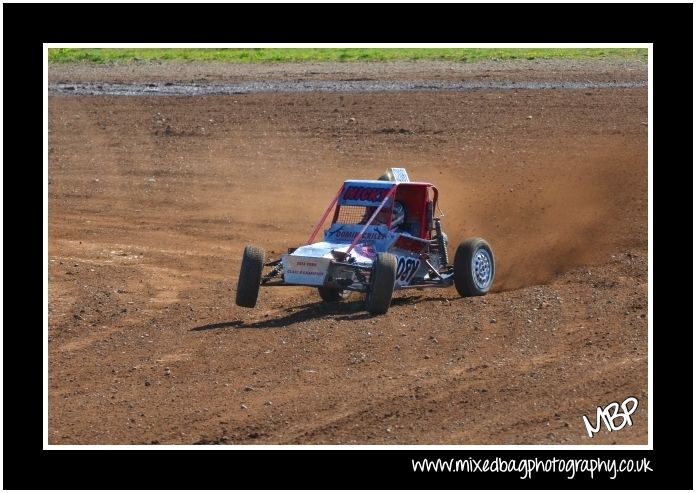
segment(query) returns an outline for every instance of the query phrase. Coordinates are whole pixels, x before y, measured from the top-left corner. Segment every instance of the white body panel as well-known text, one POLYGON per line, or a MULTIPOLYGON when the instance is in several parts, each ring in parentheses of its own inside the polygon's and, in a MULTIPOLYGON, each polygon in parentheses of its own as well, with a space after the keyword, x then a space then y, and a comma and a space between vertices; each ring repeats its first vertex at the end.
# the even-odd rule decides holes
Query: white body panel
POLYGON ((290 255, 284 255, 282 259, 284 267, 285 282, 292 284, 299 284, 317 286, 323 285, 326 277, 331 259, 329 258, 306 257, 290 255))

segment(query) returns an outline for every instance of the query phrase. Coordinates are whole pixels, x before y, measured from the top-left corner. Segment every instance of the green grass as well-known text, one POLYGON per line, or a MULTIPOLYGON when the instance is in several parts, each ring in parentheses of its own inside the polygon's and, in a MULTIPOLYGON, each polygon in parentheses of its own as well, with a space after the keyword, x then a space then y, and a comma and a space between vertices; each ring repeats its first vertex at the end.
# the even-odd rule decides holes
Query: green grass
POLYGON ((589 49, 575 48, 543 48, 539 49, 513 48, 261 48, 257 49, 215 48, 202 49, 194 48, 134 48, 100 48, 88 49, 51 48, 48 54, 50 62, 125 63, 147 60, 154 61, 212 61, 242 63, 255 62, 349 61, 421 60, 426 59, 471 62, 480 60, 539 59, 562 58, 579 59, 609 57, 640 59, 647 60, 647 49, 619 48, 593 48, 589 49))

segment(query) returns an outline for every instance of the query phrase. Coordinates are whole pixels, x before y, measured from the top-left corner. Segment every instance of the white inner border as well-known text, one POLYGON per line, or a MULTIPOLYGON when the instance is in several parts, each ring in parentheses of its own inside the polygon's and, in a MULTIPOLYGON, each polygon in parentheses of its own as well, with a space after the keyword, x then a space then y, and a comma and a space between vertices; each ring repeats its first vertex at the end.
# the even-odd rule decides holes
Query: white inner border
MULTIPOLYGON (((43 337, 43 450, 102 449, 124 450, 137 449, 182 449, 202 450, 206 449, 287 450, 312 449, 327 450, 364 450, 377 449, 426 450, 622 450, 653 450, 653 308, 653 131, 653 93, 652 89, 653 71, 653 43, 523 43, 519 44, 503 43, 453 43, 339 43, 335 44, 289 43, 240 43, 230 44, 208 43, 195 44, 169 43, 140 44, 132 43, 43 43, 43 126, 44 130, 43 159, 43 337), (52 445, 48 443, 48 200, 48 48, 648 48, 648 399, 648 445, 643 445, 340 445, 52 445)), ((597 403, 598 407, 609 403, 597 403)), ((0 243, 3 234, 0 229, 0 243)), ((0 275, 3 266, 0 262, 0 275)))

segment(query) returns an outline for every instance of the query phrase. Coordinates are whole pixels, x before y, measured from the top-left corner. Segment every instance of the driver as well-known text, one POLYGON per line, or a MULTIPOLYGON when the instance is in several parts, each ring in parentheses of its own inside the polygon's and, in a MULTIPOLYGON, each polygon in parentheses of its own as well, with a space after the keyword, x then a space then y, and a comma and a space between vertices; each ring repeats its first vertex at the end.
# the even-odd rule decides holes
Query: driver
POLYGON ((405 219, 405 207, 400 201, 396 201, 391 211, 388 207, 384 207, 375 218, 374 224, 387 224, 389 221, 389 216, 391 212, 391 227, 390 231, 395 232, 402 232, 400 227, 403 227, 405 219))

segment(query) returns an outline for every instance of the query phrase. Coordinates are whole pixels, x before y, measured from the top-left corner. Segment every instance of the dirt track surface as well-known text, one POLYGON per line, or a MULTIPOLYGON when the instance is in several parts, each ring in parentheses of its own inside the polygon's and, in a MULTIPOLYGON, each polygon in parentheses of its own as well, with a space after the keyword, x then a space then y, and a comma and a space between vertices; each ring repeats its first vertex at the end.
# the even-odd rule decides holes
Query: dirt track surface
MULTIPOLYGON (((647 89, 624 89, 377 93, 274 93, 192 97, 50 96, 49 103, 48 265, 49 435, 50 444, 252 444, 647 444, 647 89), (440 188, 445 227, 451 246, 471 235, 489 239, 497 259, 495 291, 483 298, 460 299, 454 289, 399 292, 386 316, 366 315, 357 296, 348 302, 325 305, 311 288, 262 288, 255 310, 235 307, 234 294, 242 249, 247 242, 263 246, 272 256, 305 242, 317 218, 345 178, 377 178, 389 166, 405 166, 414 180, 432 181, 440 188), (588 438, 581 416, 595 418, 596 408, 632 396, 640 399, 630 427, 588 438)), ((618 65, 605 69, 623 80, 635 73, 618 65)), ((524 80, 530 72, 508 67, 501 71, 524 80)), ((568 81, 593 76, 570 70, 568 81)))

